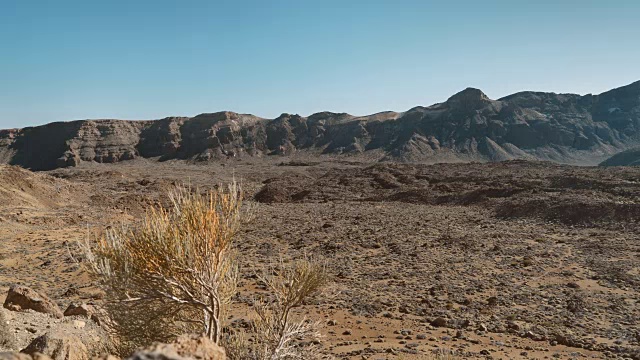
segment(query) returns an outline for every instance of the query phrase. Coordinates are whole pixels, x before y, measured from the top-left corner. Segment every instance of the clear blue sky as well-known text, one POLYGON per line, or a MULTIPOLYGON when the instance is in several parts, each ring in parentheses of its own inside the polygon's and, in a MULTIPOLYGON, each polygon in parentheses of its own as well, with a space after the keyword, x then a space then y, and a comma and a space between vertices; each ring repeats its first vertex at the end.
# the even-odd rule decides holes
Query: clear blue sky
POLYGON ((323 0, 259 1, 171 0, 0 0, 0 128, 20 127, 54 121, 93 118, 152 119, 173 115, 191 116, 204 112, 228 110, 272 118, 283 112, 305 115, 324 110, 362 115, 387 110, 403 111, 417 105, 428 105, 446 100, 453 93, 470 86, 480 88, 493 99, 522 90, 586 93, 599 93, 640 79, 640 1, 541 0, 531 1, 323 0))

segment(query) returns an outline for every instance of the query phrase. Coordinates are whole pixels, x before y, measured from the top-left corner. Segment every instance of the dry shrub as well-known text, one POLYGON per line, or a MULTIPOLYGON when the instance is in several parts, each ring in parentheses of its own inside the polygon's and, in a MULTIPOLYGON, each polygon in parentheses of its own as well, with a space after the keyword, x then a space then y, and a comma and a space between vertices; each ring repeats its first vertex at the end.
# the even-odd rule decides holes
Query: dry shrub
MULTIPOLYGON (((93 247, 85 242, 85 260, 99 281, 105 293, 106 308, 112 320, 111 325, 117 350, 120 355, 127 355, 133 350, 157 341, 169 342, 181 334, 204 332, 216 343, 220 343, 223 330, 224 309, 237 291, 238 271, 233 243, 234 237, 249 214, 242 210, 242 190, 234 183, 228 187, 203 194, 183 187, 170 193, 171 205, 168 209, 151 207, 140 224, 129 228, 110 229, 93 247)), ((267 295, 255 302, 257 318, 248 333, 237 332, 226 337, 224 341, 230 359, 276 360, 281 359, 311 359, 315 350, 312 342, 303 344, 302 340, 318 339, 317 323, 302 319, 292 320, 291 312, 309 298, 318 294, 328 281, 326 266, 318 261, 304 259, 296 261, 290 266, 280 266, 262 279, 270 291, 267 295)))
POLYGON ((90 250, 87 245, 87 259, 106 294, 107 308, 114 321, 114 327, 120 347, 124 351, 156 341, 166 341, 183 332, 204 332, 217 344, 220 340, 224 307, 235 293, 238 274, 233 247, 233 239, 240 227, 243 215, 242 207, 242 191, 235 182, 226 187, 203 194, 185 187, 179 188, 170 193, 171 208, 150 208, 139 226, 109 230, 90 250))
POLYGON ((312 359, 320 356, 315 345, 320 335, 318 330, 319 324, 303 318, 294 320, 291 317, 291 311, 300 306, 309 298, 319 294, 328 281, 326 267, 322 262, 305 259, 295 261, 291 266, 282 266, 278 269, 274 269, 271 276, 261 278, 270 291, 270 295, 255 301, 254 306, 257 317, 248 333, 239 332, 230 336, 226 344, 227 352, 230 359, 265 360, 294 359, 312 359))

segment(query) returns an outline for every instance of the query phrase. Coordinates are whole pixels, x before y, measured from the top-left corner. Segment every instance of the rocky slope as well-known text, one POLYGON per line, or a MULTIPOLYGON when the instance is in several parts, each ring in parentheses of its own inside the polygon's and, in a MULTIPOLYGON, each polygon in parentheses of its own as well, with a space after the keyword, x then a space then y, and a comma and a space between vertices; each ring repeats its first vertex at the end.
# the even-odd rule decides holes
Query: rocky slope
POLYGON ((469 88, 454 95, 445 102, 426 107, 416 107, 403 113, 387 112, 361 117, 340 113, 321 112, 305 117, 285 113, 275 119, 264 119, 251 115, 223 112, 188 117, 171 117, 154 121, 92 120, 53 123, 36 127, 0 131, 0 162, 19 165, 36 170, 79 165, 82 161, 115 162, 141 157, 145 158, 206 160, 240 156, 286 155, 301 151, 326 154, 363 154, 372 159, 429 162, 470 161, 498 161, 518 158, 547 160, 576 164, 596 164, 614 154, 640 144, 640 81, 597 95, 581 95, 532 92, 521 92, 493 101, 479 90, 469 88))
POLYGON ((640 166, 640 148, 633 148, 616 154, 601 163, 600 162, 600 166, 640 166))

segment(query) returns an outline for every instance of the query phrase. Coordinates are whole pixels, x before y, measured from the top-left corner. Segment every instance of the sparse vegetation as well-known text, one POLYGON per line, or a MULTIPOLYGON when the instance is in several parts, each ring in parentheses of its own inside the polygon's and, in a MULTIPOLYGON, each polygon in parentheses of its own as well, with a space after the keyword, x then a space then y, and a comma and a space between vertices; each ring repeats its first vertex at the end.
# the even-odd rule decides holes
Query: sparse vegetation
MULTIPOLYGON (((170 193, 171 207, 167 209, 152 207, 139 226, 109 230, 92 249, 85 243, 86 257, 106 294, 106 306, 111 317, 118 353, 125 354, 137 347, 147 345, 155 341, 168 341, 183 333, 204 332, 214 343, 221 343, 224 313, 237 289, 238 270, 233 240, 241 225, 244 214, 242 210, 242 190, 234 183, 227 188, 205 194, 182 187, 170 193)), ((262 279, 270 293, 254 302, 256 319, 248 333, 236 333, 226 338, 225 342, 231 359, 309 359, 313 350, 309 345, 301 352, 298 340, 319 338, 318 323, 302 319, 293 320, 291 313, 293 309, 302 305, 306 299, 319 293, 329 279, 324 263, 303 258, 288 266, 281 264, 262 279)))
MULTIPOLYGON (((162 204, 169 213, 174 212, 165 191, 188 177, 195 188, 242 176, 244 193, 256 194, 272 178, 287 178, 301 189, 283 203, 266 204, 252 210, 256 217, 248 224, 241 223, 229 254, 236 252, 241 282, 222 320, 223 330, 220 341, 230 359, 242 358, 234 350, 260 360, 273 353, 276 336, 267 337, 254 306, 268 314, 276 304, 276 296, 268 282, 308 254, 331 259, 327 266, 335 280, 330 301, 326 296, 308 298, 290 313, 290 324, 314 325, 319 320, 323 327, 313 328, 305 339, 289 336, 290 349, 298 354, 313 350, 328 358, 434 358, 433 349, 449 349, 458 358, 490 356, 508 358, 556 356, 571 357, 578 351, 600 358, 607 354, 630 358, 639 348, 633 327, 638 316, 638 293, 637 222, 620 221, 581 226, 547 221, 535 217, 501 218, 494 212, 499 206, 555 195, 559 204, 574 199, 631 202, 638 193, 638 169, 579 168, 530 163, 416 165, 375 164, 375 172, 386 171, 399 179, 411 176, 412 182, 390 189, 380 188, 366 164, 322 163, 313 167, 276 167, 271 157, 250 163, 238 160, 221 165, 204 166, 171 161, 155 165, 139 162, 66 168, 47 174, 35 173, 34 189, 19 180, 23 172, 17 172, 14 179, 0 184, 6 195, 2 214, 2 283, 20 282, 45 292, 64 310, 69 303, 85 303, 95 309, 96 318, 77 314, 58 321, 41 314, 3 309, 19 350, 27 346, 33 337, 50 330, 67 332, 90 344, 95 338, 107 339, 101 327, 109 319, 100 309, 106 307, 122 332, 119 355, 128 356, 127 348, 153 340, 170 343, 177 334, 205 331, 201 323, 185 321, 204 318, 201 310, 188 308, 165 317, 168 306, 160 302, 144 304, 159 306, 153 310, 134 302, 113 302, 83 270, 87 260, 69 240, 89 238, 87 227, 100 229, 122 221, 130 232, 140 227, 150 204, 162 204), (500 186, 525 189, 507 198, 486 198, 474 204, 440 203, 436 207, 429 199, 500 186), (612 186, 598 187, 588 193, 552 184, 550 178, 574 176, 592 182, 600 178, 612 186), (47 183, 69 183, 68 194, 57 198, 47 183), (29 197, 9 197, 22 188, 29 197), (318 343, 312 338, 319 330, 323 335, 318 343), (312 181, 295 183, 304 176, 312 181), (414 197, 398 197, 411 191, 414 197), (462 246, 466 238, 473 246, 462 246)), ((241 220, 252 201, 243 202, 241 220)))
POLYGON ((237 276, 237 267, 232 243, 241 223, 242 190, 235 182, 227 188, 210 192, 205 195, 187 188, 180 188, 170 193, 171 207, 167 209, 152 207, 140 225, 130 228, 111 229, 103 236, 88 256, 93 272, 97 275, 104 290, 121 346, 128 348, 155 340, 163 340, 188 330, 194 330, 206 333, 211 340, 218 343, 221 337, 223 312, 236 290, 237 276))
POLYGON ((314 340, 319 339, 318 323, 304 319, 293 320, 291 313, 293 309, 302 305, 305 300, 319 293, 328 281, 328 277, 325 265, 321 262, 301 259, 288 266, 281 265, 278 269, 273 269, 272 274, 262 279, 270 291, 269 295, 255 301, 254 306, 257 317, 248 333, 239 333, 232 336, 229 340, 229 358, 238 360, 245 359, 249 360, 310 359, 317 355, 313 344, 308 342, 305 347, 299 343, 299 339, 314 340), (253 341, 247 341, 250 337, 253 341))

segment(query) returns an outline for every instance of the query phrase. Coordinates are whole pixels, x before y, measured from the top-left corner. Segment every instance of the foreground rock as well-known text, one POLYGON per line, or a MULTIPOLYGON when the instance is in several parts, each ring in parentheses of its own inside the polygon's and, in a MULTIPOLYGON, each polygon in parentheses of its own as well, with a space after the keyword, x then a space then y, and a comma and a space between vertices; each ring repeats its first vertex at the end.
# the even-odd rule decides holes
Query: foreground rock
POLYGON ((16 340, 14 334, 11 332, 6 319, 2 310, 0 308, 0 349, 11 350, 17 348, 16 340))
POLYGON ((226 360, 226 355, 225 350, 211 341, 207 337, 183 335, 177 339, 173 344, 156 344, 146 349, 140 350, 131 355, 127 360, 185 360, 189 359, 210 360, 226 360))
POLYGON ((46 356, 41 354, 37 354, 33 357, 29 355, 21 353, 15 352, 0 352, 0 360, 47 360, 51 359, 46 356))
POLYGON ((63 314, 57 305, 45 295, 39 293, 34 290, 27 287, 13 284, 10 288, 3 306, 12 311, 16 311, 33 310, 37 312, 50 314, 58 318, 62 318, 63 314))
POLYGON ((88 360, 89 358, 88 351, 85 345, 78 339, 74 337, 48 333, 47 334, 40 336, 35 339, 24 349, 21 352, 32 356, 39 353, 47 356, 54 360, 88 360))

